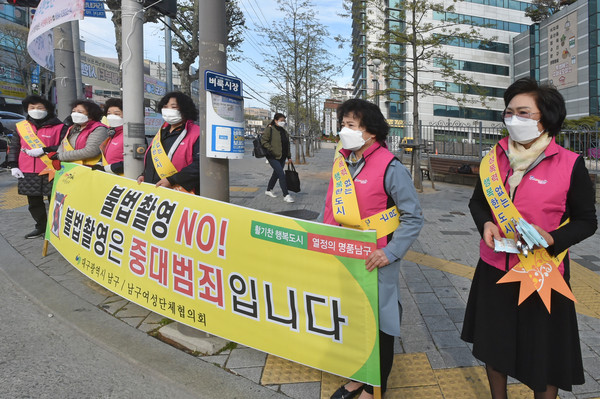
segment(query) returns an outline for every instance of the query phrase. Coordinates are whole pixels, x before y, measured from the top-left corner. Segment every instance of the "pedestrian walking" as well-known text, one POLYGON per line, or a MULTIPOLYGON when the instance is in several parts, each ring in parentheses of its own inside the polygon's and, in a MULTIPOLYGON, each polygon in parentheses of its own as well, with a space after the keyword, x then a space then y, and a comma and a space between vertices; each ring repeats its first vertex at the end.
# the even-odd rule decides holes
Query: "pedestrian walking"
POLYGON ((99 170, 119 175, 123 175, 124 171, 123 158, 124 160, 123 145, 123 126, 124 122, 123 115, 123 106, 122 99, 118 98, 111 98, 106 101, 104 109, 106 120, 109 127, 108 132, 108 138, 100 145, 101 155, 101 162, 92 166, 92 170, 99 170))
POLYGON ((273 172, 268 182, 267 189, 265 195, 275 198, 277 197, 273 190, 275 185, 278 180, 283 196, 285 202, 294 203, 293 197, 289 194, 284 169, 284 165, 291 160, 291 148, 289 135, 285 129, 286 119, 285 115, 276 112, 273 119, 264 130, 261 139, 261 143, 267 151, 266 159, 272 168, 273 172))
MULTIPOLYGON (((379 108, 375 104, 359 99, 352 99, 341 104, 337 110, 338 120, 342 128, 339 134, 342 142, 341 156, 335 159, 323 212, 318 219, 327 224, 366 229, 375 229, 377 233, 377 249, 368 256, 365 262, 367 271, 378 270, 379 306, 379 332, 381 381, 382 392, 386 391, 388 377, 392 368, 394 352, 394 337, 399 336, 402 311, 400 300, 399 272, 401 260, 421 230, 424 221, 417 195, 410 174, 406 168, 388 149, 386 143, 389 127, 379 108), (337 182, 349 190, 333 190, 337 182), (382 218, 382 212, 393 217, 382 218)), ((351 381, 341 387, 332 395, 331 399, 348 399, 360 394, 361 399, 373 398, 373 387, 356 381, 351 381)))
POLYGON ((164 121, 162 126, 154 137, 145 155, 143 172, 137 179, 138 183, 146 182, 154 184, 158 187, 164 187, 192 193, 199 194, 200 175, 199 170, 199 149, 200 127, 193 122, 198 118, 198 112, 196 106, 191 98, 182 92, 169 92, 158 102, 156 110, 162 114, 164 121))
POLYGON ((10 149, 7 155, 7 162, 11 170, 12 176, 18 178, 18 193, 27 196, 28 204, 28 209, 35 223, 34 230, 25 235, 27 239, 39 237, 44 234, 47 221, 47 212, 44 197, 50 198, 52 187, 52 183, 48 176, 48 172, 52 166, 52 161, 45 155, 43 147, 59 145, 61 138, 61 132, 64 125, 55 115, 55 107, 50 101, 37 95, 28 95, 22 102, 23 107, 27 112, 26 120, 16 124, 17 133, 11 137, 10 149))
POLYGON ((557 398, 558 389, 571 391, 573 385, 585 383, 576 314, 573 301, 555 290, 548 294, 551 308, 543 302, 542 293, 535 292, 521 301, 522 284, 513 282, 503 283, 498 281, 522 269, 520 273, 531 284, 528 275, 536 275, 537 283, 551 284, 550 276, 556 276, 563 285, 560 273, 568 285, 570 276, 568 248, 592 235, 597 227, 593 189, 583 157, 558 145, 554 137, 559 133, 566 115, 565 101, 556 88, 548 85, 540 85, 532 78, 522 78, 513 83, 504 94, 505 110, 502 117, 510 135, 502 139, 481 162, 480 175, 469 204, 472 216, 481 235, 480 256, 473 279, 464 319, 462 339, 473 344, 473 355, 485 364, 492 397, 496 399, 507 398, 507 375, 517 379, 534 391, 534 397, 540 399, 557 398), (504 237, 513 238, 519 253, 495 252, 504 237), (538 236, 535 246, 523 244, 522 237, 538 236))

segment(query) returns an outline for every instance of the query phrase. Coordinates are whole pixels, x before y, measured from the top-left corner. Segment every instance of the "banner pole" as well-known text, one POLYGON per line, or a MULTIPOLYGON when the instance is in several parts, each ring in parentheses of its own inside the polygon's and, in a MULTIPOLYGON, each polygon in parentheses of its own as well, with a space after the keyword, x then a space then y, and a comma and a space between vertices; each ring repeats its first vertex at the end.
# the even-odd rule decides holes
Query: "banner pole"
POLYGON ((382 397, 381 391, 381 387, 372 387, 374 388, 373 393, 374 391, 374 399, 381 399, 382 397))
POLYGON ((42 257, 45 257, 47 255, 48 243, 49 243, 48 240, 44 240, 42 252, 42 257))

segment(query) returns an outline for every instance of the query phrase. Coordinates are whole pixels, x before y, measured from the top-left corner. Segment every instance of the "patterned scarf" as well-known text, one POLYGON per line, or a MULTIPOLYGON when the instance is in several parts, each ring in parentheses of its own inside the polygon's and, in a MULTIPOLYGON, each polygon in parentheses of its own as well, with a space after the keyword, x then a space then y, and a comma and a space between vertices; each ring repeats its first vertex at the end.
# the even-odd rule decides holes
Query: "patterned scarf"
POLYGON ((513 175, 508 180, 510 187, 510 197, 512 198, 516 188, 520 183, 529 166, 534 162, 547 147, 550 143, 552 138, 547 133, 543 133, 539 138, 535 140, 529 148, 525 148, 522 144, 515 142, 509 137, 509 148, 508 157, 510 165, 513 170, 513 175))

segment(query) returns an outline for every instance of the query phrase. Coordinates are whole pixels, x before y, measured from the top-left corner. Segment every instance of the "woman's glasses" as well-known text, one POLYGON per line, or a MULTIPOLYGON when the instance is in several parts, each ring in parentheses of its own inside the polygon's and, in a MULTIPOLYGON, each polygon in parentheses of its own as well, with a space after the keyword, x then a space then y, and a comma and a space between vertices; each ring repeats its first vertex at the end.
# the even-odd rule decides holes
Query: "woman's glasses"
POLYGON ((540 112, 534 112, 520 111, 516 112, 516 113, 510 110, 504 110, 501 116, 505 119, 510 118, 514 115, 521 118, 528 119, 532 119, 532 115, 540 114, 540 112))

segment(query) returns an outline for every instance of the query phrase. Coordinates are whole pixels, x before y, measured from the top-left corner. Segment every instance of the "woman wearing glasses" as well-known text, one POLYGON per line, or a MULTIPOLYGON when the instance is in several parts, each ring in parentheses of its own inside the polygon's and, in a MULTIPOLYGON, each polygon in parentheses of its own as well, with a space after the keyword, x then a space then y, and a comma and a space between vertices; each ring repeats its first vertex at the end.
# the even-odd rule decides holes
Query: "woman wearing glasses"
MULTIPOLYGON (((511 271, 511 276, 520 270, 536 270, 524 266, 543 257, 550 265, 549 255, 559 257, 552 260, 554 269, 569 285, 570 269, 569 256, 559 255, 575 244, 592 235, 597 227, 594 194, 590 178, 582 157, 559 146, 555 141, 566 115, 565 100, 554 87, 538 84, 534 79, 524 78, 513 83, 505 92, 504 122, 510 136, 502 139, 482 162, 480 176, 469 204, 472 216, 481 235, 480 257, 473 279, 462 332, 462 339, 473 344, 473 356, 484 362, 493 399, 507 398, 507 376, 514 377, 533 390, 535 398, 557 398, 558 389, 571 391, 573 385, 584 383, 582 360, 574 302, 554 290, 550 295, 551 309, 547 306, 538 292, 534 292, 521 302, 519 296, 525 285, 518 282, 497 283, 511 271), (520 254, 495 251, 495 245, 505 237, 513 238, 520 244, 525 230, 507 215, 516 215, 513 219, 523 219, 534 228, 526 234, 543 237, 528 250, 520 248, 520 254)), ((536 281, 523 272, 526 281, 540 282, 546 276, 536 275, 536 281)))

